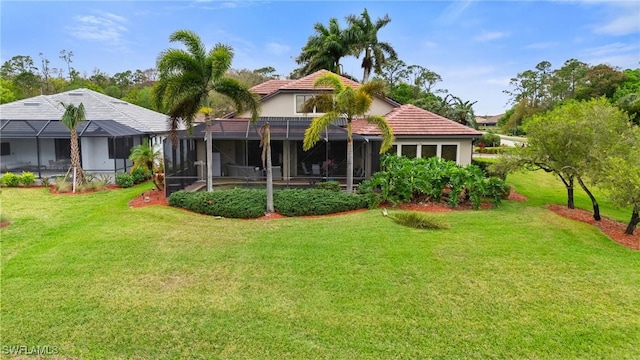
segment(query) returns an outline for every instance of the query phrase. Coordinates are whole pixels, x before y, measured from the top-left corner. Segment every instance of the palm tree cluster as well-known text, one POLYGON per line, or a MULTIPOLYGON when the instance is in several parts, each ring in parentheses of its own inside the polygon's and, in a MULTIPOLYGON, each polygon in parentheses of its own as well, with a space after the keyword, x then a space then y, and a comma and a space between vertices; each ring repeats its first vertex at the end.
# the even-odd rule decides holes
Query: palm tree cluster
POLYGON ((390 43, 378 41, 377 32, 391 21, 387 14, 382 18, 372 21, 366 7, 359 17, 352 15, 346 17, 348 27, 343 29, 336 18, 331 18, 328 27, 318 22, 314 26, 315 34, 309 37, 307 44, 303 47, 300 55, 295 60, 301 67, 293 71, 293 76, 304 76, 322 69, 328 70, 338 74, 342 74, 340 60, 347 56, 362 57, 363 78, 361 82, 368 82, 372 69, 380 74, 382 65, 386 63, 388 59, 398 57, 390 43))

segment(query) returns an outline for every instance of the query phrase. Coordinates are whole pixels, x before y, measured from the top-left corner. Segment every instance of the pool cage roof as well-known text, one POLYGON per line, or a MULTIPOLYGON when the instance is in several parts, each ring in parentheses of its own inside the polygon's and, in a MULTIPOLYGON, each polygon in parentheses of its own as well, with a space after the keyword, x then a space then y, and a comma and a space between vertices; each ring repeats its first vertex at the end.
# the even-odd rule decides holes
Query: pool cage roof
MULTIPOLYGON (((260 140, 259 130, 265 123, 269 122, 271 133, 271 140, 303 140, 305 131, 313 118, 305 117, 261 117, 257 122, 251 123, 250 119, 241 118, 231 119, 216 119, 211 122, 212 138, 219 140, 260 140)), ((329 125, 323 135, 326 141, 347 141, 347 130, 341 127, 346 125, 346 119, 339 119, 336 125, 329 125)), ((178 131, 179 138, 199 138, 203 139, 206 135, 206 123, 199 123, 193 127, 193 132, 183 131, 178 131)), ((365 139, 362 135, 353 134, 353 140, 363 140, 365 139)))
MULTIPOLYGON (((69 138, 70 134, 69 129, 59 120, 14 120, 0 119, 0 135, 5 138, 69 138)), ((87 120, 77 126, 76 130, 79 137, 123 137, 144 135, 145 133, 122 124, 113 120, 87 120)))

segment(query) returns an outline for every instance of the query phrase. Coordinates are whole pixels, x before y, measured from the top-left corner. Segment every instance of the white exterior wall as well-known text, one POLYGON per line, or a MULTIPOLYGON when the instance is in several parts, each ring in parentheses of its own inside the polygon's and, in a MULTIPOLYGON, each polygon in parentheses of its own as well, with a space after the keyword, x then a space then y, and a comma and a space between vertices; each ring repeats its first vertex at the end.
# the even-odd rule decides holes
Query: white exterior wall
POLYGON ((6 165, 20 163, 35 165, 37 164, 37 154, 36 150, 37 148, 36 139, 18 139, 16 138, 12 139, 2 138, 2 142, 10 142, 10 147, 11 155, 1 156, 0 161, 2 165, 6 165))
POLYGON ((448 138, 426 139, 407 139, 403 138, 401 139, 396 139, 393 145, 397 145, 397 155, 400 156, 402 155, 401 145, 417 145, 417 157, 421 157, 421 145, 437 145, 437 156, 440 156, 441 152, 441 145, 457 145, 457 152, 456 161, 459 165, 464 166, 471 164, 473 146, 472 148, 472 140, 465 138, 448 138))

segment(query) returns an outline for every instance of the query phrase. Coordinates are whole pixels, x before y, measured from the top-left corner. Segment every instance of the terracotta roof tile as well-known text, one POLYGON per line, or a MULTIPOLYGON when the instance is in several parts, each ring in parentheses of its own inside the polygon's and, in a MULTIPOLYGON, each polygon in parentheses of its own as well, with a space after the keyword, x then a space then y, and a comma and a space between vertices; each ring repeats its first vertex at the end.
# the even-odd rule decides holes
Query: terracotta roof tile
POLYGON ((284 86, 292 82, 295 82, 295 80, 279 80, 275 79, 273 80, 269 80, 263 83, 253 86, 250 90, 260 95, 267 95, 274 92, 278 90, 284 86))
MULTIPOLYGON (((281 87, 280 90, 299 90, 332 89, 328 87, 324 88, 322 87, 316 88, 315 89, 313 85, 317 78, 323 75, 328 74, 332 74, 332 72, 325 70, 320 70, 301 78, 293 81, 281 87)), ((355 88, 359 87, 359 83, 348 78, 338 75, 344 84, 355 88)))
MULTIPOLYGON (((447 136, 451 135, 460 136, 482 136, 481 132, 460 124, 451 120, 412 105, 408 104, 396 108, 384 116, 393 129, 395 136, 411 136, 416 135, 447 136)), ((352 124, 352 129, 354 133, 365 135, 380 135, 380 131, 375 125, 371 125, 363 119, 357 119, 352 124)))

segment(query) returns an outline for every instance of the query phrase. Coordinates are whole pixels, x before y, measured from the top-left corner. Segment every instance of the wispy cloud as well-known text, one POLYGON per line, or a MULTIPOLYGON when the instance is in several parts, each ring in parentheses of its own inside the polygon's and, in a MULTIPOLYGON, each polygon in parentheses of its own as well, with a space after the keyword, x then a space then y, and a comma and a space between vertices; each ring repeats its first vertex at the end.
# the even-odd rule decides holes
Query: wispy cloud
POLYGON ((504 38, 510 35, 506 32, 499 32, 496 31, 492 32, 484 32, 479 35, 476 36, 472 39, 478 42, 484 42, 491 41, 503 38, 504 38))
POLYGON ((553 48, 559 45, 559 42, 538 42, 540 43, 535 43, 527 45, 523 47, 524 49, 543 50, 553 48))
POLYGON ((465 11, 471 4, 474 0, 463 0, 451 2, 447 7, 437 19, 437 22, 443 24, 449 24, 454 22, 458 20, 458 19, 465 11))
POLYGON ((606 55, 626 53, 640 50, 640 44, 627 44, 620 42, 615 43, 607 44, 602 46, 589 48, 585 49, 586 54, 590 56, 601 56, 606 55))
POLYGON ((71 25, 66 28, 70 35, 77 38, 90 41, 106 42, 115 45, 120 45, 124 43, 123 38, 123 34, 129 30, 126 28, 127 19, 109 12, 100 12, 95 15, 79 15, 74 18, 75 24, 71 25))
POLYGON ((424 48, 432 49, 438 47, 438 43, 431 41, 427 40, 422 43, 424 48))
POLYGON ((604 22, 595 24, 592 25, 593 32, 597 34, 610 35, 618 36, 631 34, 640 32, 640 2, 634 1, 604 1, 600 4, 605 7, 603 16, 604 22))
POLYGON ((265 45, 267 51, 272 54, 277 55, 281 55, 286 53, 290 51, 290 47, 287 45, 281 44, 274 42, 270 42, 265 45))

